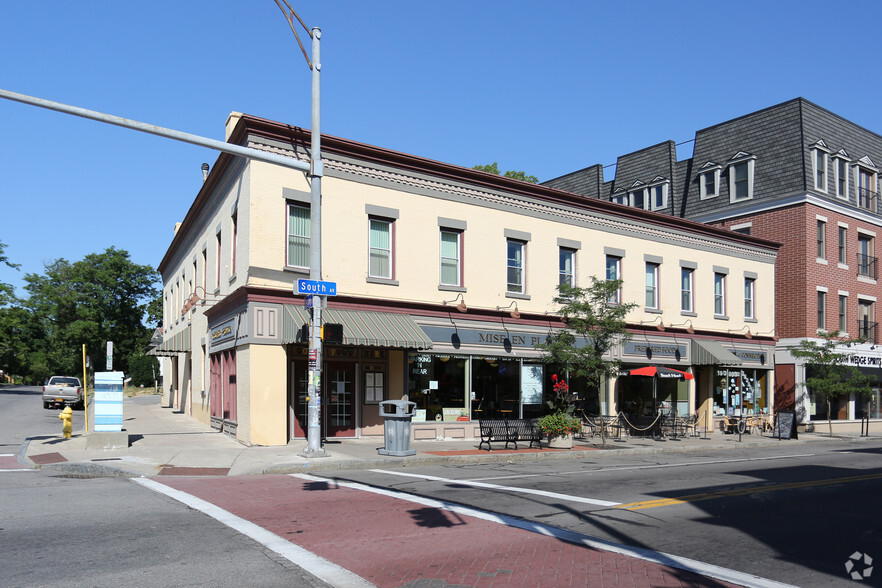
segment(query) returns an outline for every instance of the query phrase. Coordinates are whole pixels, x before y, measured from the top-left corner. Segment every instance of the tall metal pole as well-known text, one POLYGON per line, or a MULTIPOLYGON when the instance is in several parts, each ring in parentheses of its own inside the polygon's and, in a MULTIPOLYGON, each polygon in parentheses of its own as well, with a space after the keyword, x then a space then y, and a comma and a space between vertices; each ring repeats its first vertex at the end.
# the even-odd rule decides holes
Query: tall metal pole
MULTIPOLYGON (((314 26, 311 33, 312 41, 312 89, 311 152, 310 263, 310 279, 320 281, 322 277, 321 259, 321 178, 323 174, 321 155, 320 126, 320 43, 321 29, 314 26)), ((321 457, 325 455, 322 445, 321 417, 322 337, 322 312, 326 296, 313 295, 313 314, 309 329, 308 368, 308 409, 307 446, 302 455, 308 457, 321 457)))

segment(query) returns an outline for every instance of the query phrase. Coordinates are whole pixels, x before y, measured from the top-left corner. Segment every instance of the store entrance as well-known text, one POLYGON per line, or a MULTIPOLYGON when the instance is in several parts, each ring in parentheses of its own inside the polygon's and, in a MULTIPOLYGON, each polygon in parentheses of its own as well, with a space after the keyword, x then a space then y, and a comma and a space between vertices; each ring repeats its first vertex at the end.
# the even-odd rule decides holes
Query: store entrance
MULTIPOLYGON (((321 412, 321 429, 323 438, 355 437, 356 433, 356 362, 328 362, 323 365, 321 412)), ((289 404, 292 412, 290 438, 306 438, 308 434, 308 369, 307 361, 291 361, 289 404)))

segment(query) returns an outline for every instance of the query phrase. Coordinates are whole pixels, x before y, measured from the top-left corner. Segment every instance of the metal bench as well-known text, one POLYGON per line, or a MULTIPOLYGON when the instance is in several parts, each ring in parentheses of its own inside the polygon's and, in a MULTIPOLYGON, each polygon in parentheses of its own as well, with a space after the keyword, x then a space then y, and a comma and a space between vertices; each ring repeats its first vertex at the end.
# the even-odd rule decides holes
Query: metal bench
POLYGON ((541 441, 542 435, 530 419, 479 419, 479 426, 481 438, 479 449, 486 443, 488 447, 488 451, 492 451, 492 442, 504 442, 507 450, 509 443, 513 443, 516 451, 518 441, 528 441, 531 448, 535 442, 541 450, 541 441))

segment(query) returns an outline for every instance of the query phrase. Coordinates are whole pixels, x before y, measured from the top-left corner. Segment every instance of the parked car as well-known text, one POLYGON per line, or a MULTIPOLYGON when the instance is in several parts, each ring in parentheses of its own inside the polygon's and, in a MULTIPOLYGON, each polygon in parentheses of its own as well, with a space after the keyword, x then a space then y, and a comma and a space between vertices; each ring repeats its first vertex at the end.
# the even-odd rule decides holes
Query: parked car
POLYGON ((44 409, 54 408, 58 406, 72 405, 75 409, 82 409, 84 406, 84 401, 83 392, 80 380, 76 377, 62 376, 52 376, 42 390, 42 397, 44 409))

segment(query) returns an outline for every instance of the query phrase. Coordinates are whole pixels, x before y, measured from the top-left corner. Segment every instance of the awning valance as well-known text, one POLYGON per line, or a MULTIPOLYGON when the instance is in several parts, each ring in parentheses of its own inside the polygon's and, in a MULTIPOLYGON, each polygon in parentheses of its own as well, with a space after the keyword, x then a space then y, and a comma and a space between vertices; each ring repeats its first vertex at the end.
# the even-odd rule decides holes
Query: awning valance
MULTIPOLYGON (((356 310, 345 310, 329 308, 322 311, 322 323, 343 324, 343 345, 349 345, 415 349, 428 349, 432 347, 432 339, 416 324, 411 316, 404 314, 356 310)), ((301 327, 309 321, 306 309, 286 304, 283 320, 282 335, 282 343, 305 343, 301 335, 301 327)))
POLYGON ((166 339, 158 346, 151 349, 147 352, 148 355, 163 356, 173 356, 179 353, 185 353, 190 351, 190 327, 188 326, 166 339))
POLYGON ((693 339, 692 360, 693 365, 742 365, 742 360, 724 347, 719 342, 711 340, 699 340, 693 339))

